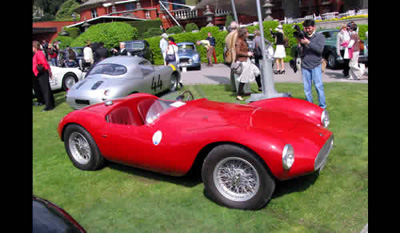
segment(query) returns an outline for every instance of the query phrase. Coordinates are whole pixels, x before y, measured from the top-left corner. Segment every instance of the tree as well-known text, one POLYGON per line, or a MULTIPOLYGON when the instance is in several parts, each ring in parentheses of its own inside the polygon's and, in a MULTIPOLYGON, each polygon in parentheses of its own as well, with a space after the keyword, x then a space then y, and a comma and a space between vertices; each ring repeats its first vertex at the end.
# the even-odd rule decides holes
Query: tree
MULTIPOLYGON (((62 4, 56 14, 56 18, 54 18, 58 21, 72 21, 73 19, 72 14, 77 7, 79 7, 79 3, 78 3, 74 0, 67 0, 62 4)), ((76 13, 75 14, 78 18, 75 19, 78 20, 79 20, 79 15, 80 14, 76 13)))

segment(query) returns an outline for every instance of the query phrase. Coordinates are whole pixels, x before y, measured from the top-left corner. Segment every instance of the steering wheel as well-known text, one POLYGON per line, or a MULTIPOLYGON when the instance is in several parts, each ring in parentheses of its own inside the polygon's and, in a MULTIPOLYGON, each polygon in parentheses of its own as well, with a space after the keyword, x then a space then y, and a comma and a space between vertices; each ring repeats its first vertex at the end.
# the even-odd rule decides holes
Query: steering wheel
POLYGON ((186 101, 193 100, 195 99, 193 93, 191 91, 187 90, 185 91, 176 98, 177 101, 186 101))

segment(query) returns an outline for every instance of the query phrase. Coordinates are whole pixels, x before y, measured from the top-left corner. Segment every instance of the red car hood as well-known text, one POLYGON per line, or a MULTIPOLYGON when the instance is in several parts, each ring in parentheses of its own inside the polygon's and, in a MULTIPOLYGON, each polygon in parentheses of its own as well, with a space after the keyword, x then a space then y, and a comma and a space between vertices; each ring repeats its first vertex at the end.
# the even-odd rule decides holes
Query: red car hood
POLYGON ((292 129, 299 123, 299 119, 292 117, 285 113, 270 110, 249 105, 242 105, 204 100, 205 101, 199 101, 195 104, 187 106, 189 110, 181 116, 193 123, 194 128, 200 127, 207 123, 211 126, 235 125, 239 127, 245 127, 260 128, 264 130, 272 130, 275 132, 287 131, 292 129), (201 122, 203 124, 195 124, 201 122))

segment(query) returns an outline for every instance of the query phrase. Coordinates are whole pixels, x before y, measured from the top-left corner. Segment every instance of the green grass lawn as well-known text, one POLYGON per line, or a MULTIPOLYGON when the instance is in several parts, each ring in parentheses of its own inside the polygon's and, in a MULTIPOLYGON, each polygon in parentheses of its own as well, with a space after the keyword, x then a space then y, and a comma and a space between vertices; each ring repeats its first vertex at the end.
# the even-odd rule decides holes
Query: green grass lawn
MULTIPOLYGON (((66 210, 89 232, 243 232, 360 232, 368 220, 368 84, 344 83, 325 83, 325 91, 330 119, 329 129, 335 133, 335 143, 324 169, 318 177, 311 175, 283 182, 278 182, 274 196, 266 207, 257 211, 246 211, 230 209, 218 205, 204 196, 204 188, 201 180, 193 177, 171 177, 112 163, 98 171, 81 171, 73 166, 66 153, 63 142, 59 139, 56 128, 60 119, 72 110, 65 101, 63 92, 55 93, 56 109, 49 112, 41 112, 42 107, 33 106, 33 195, 50 200, 66 210)), ((228 85, 201 85, 200 87, 210 100, 229 102, 236 102, 234 93, 230 92, 228 85)), ((293 97, 304 99, 302 83, 278 83, 275 88, 280 92, 291 92, 293 97)), ((252 89, 257 90, 254 83, 252 89)), ((187 86, 189 90, 194 86, 187 86)))

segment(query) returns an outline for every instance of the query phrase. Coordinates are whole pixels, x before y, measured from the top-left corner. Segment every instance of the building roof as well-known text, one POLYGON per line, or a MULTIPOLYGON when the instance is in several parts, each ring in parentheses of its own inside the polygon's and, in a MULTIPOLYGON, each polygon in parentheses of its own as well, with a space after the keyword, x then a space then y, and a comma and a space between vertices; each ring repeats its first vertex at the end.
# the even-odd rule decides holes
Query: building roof
POLYGON ((86 22, 92 25, 95 24, 102 22, 106 22, 121 21, 144 21, 147 19, 143 19, 134 17, 114 16, 102 15, 104 16, 101 16, 84 21, 74 24, 65 27, 69 28, 74 27, 78 27, 82 26, 86 22))
POLYGON ((107 0, 89 0, 87 1, 79 6, 79 7, 76 8, 75 11, 79 11, 78 12, 83 10, 86 9, 90 8, 94 6, 101 5, 110 1, 107 0))

